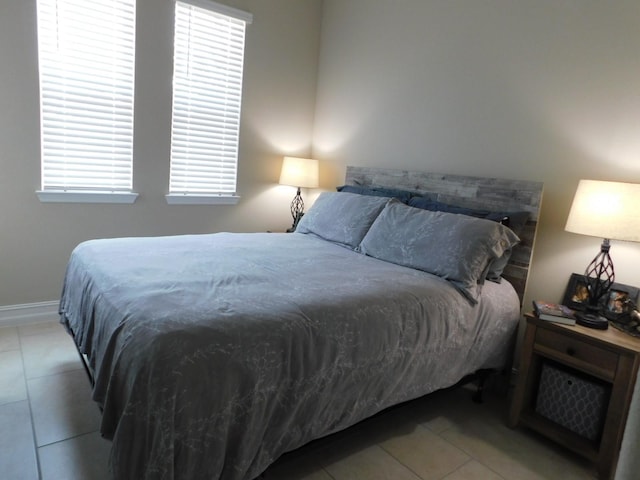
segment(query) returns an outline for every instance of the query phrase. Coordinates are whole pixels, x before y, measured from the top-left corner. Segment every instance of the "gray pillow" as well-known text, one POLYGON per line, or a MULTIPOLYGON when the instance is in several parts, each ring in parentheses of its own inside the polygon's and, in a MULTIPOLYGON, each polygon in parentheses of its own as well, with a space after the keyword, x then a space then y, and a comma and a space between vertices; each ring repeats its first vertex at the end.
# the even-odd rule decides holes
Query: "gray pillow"
POLYGON ((382 260, 435 274, 449 281, 473 303, 477 303, 481 285, 484 281, 490 264, 519 242, 518 237, 508 228, 496 222, 463 215, 423 210, 407 206, 395 200, 391 200, 375 221, 362 241, 360 247, 363 253, 382 260))
POLYGON ((347 246, 352 249, 357 248, 374 221, 390 199, 386 197, 365 196, 351 193, 333 192, 322 192, 310 209, 301 219, 296 229, 296 233, 312 233, 326 240, 347 246))

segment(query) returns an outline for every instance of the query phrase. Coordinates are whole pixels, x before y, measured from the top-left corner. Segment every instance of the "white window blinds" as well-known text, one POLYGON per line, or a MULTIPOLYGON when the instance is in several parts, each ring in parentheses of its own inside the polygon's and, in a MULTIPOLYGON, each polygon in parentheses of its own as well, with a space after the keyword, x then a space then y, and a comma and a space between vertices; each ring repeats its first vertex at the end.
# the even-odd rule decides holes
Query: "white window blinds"
POLYGON ((175 9, 173 105, 171 147, 170 194, 212 195, 235 195, 236 185, 245 35, 245 26, 252 21, 250 14, 210 2, 184 2, 177 0, 175 9))
POLYGON ((135 0, 37 0, 41 114, 42 190, 128 192, 132 190, 132 162, 135 28, 135 0))

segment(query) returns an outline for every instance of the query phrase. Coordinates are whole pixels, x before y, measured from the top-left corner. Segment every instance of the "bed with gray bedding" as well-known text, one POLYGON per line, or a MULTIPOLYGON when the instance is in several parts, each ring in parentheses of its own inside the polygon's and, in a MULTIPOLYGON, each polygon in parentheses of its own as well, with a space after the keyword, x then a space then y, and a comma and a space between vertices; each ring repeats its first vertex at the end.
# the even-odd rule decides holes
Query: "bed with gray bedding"
MULTIPOLYGON (((507 281, 468 282, 478 262, 451 265, 415 254, 431 242, 447 241, 440 228, 422 228, 422 222, 443 222, 441 213, 408 211, 396 200, 341 193, 321 196, 293 234, 217 234, 148 238, 129 238, 88 241, 76 247, 69 261, 60 308, 63 321, 89 364, 94 379, 93 398, 103 409, 101 433, 113 441, 110 466, 113 479, 192 479, 253 480, 283 453, 317 438, 345 428, 388 407, 452 385, 477 369, 504 366, 519 319, 519 292, 507 281), (400 248, 385 248, 398 233, 396 222, 410 223, 412 240, 400 248)), ((458 230, 488 228, 502 247, 482 246, 495 261, 513 239, 508 229, 444 216, 458 230)))

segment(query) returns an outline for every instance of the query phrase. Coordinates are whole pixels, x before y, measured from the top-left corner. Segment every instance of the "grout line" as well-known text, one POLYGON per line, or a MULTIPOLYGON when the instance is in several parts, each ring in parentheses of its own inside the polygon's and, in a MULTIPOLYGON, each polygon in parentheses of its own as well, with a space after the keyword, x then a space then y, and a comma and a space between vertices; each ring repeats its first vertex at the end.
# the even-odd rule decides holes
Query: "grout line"
POLYGON ((457 472, 465 466, 471 462, 475 461, 479 463, 482 463, 471 457, 470 458, 460 465, 454 470, 445 475, 441 480, 447 480, 447 476, 448 477, 457 472))
MULTIPOLYGON (((425 480, 425 478, 408 465, 401 460, 388 450, 381 444, 377 443, 376 445, 378 446, 392 458, 397 462, 408 470, 421 480, 425 480)), ((474 459, 471 455, 467 455, 469 458, 448 473, 436 480, 444 479, 451 474, 467 463, 474 459)), ((438 437, 441 438, 437 433, 431 432, 438 437)), ((419 427, 420 427, 420 424, 414 424, 419 427)), ((456 448, 460 451, 460 449, 452 445, 456 448)), ((444 440, 444 438, 441 439, 444 440)))
POLYGON ((28 398, 22 398, 24 399, 17 400, 13 400, 5 403, 1 403, 0 406, 0 408, 2 408, 9 405, 12 405, 17 403, 26 402, 28 403, 28 398))
MULTIPOLYGON (((65 368, 44 374, 37 374, 27 373, 26 364, 24 361, 24 353, 23 355, 23 366, 25 379, 28 381, 52 376, 75 371, 83 368, 82 364, 72 367, 65 368)), ((32 339, 35 337, 52 337, 58 335, 63 332, 71 338, 64 330, 62 327, 60 331, 49 330, 51 331, 36 332, 27 334, 21 333, 18 329, 18 338, 22 351, 23 340, 32 339)))
POLYGON ((446 480, 449 475, 451 475, 461 469, 466 465, 472 462, 475 462, 479 464, 496 475, 499 479, 504 480, 505 480, 505 477, 504 477, 489 466, 478 459, 474 458, 475 457, 470 457, 467 461, 458 467, 457 469, 450 473, 441 480, 446 480))
MULTIPOLYGON (((498 472, 492 468, 490 466, 483 463, 479 462, 480 463, 486 468, 496 475, 498 477, 503 480, 505 480, 505 477, 503 476, 498 472)), ((477 459, 476 461, 478 461, 477 459)))
POLYGON ((336 480, 334 476, 333 476, 323 467, 321 467, 321 469, 327 476, 333 480, 336 480))
POLYGON ((29 376, 25 375, 25 379, 26 381, 35 380, 68 373, 83 369, 82 366, 78 366, 78 367, 66 369, 45 374, 41 375, 33 376, 29 376))
POLYGON ((15 327, 18 328, 18 336, 21 338, 25 337, 28 338, 39 336, 56 335, 60 335, 63 333, 70 337, 69 333, 65 331, 63 326, 58 324, 53 324, 58 326, 54 328, 49 328, 41 331, 25 332, 20 332, 20 327, 15 327))
POLYGON ((99 434, 101 438, 107 441, 111 442, 111 441, 104 438, 100 433, 99 428, 98 430, 94 430, 87 432, 81 433, 62 439, 53 441, 49 443, 41 445, 36 448, 40 449, 41 448, 50 446, 61 443, 81 437, 97 433, 99 434))
POLYGON ((11 352, 17 352, 22 350, 19 348, 17 348, 15 349, 0 350, 0 354, 11 352))
POLYGON ((38 479, 42 480, 42 472, 39 454, 39 450, 37 444, 36 434, 35 429, 35 424, 31 399, 27 378, 26 371, 26 365, 24 357, 24 352, 22 346, 22 339, 18 331, 18 339, 20 347, 22 365, 23 369, 23 381, 24 381, 30 418, 31 422, 32 435, 32 439, 36 462, 36 466, 38 474, 38 479))

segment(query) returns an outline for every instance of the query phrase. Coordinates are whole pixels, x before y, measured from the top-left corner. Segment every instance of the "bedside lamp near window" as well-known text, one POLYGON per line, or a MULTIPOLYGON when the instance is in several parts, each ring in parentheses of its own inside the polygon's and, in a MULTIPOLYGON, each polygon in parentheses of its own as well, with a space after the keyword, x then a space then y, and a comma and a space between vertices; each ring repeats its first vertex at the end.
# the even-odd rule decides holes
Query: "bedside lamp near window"
POLYGON ((608 328, 608 321, 600 315, 603 300, 607 295, 615 279, 614 267, 609 255, 610 239, 640 242, 640 184, 586 180, 580 180, 567 221, 565 231, 603 238, 600 251, 585 270, 585 283, 588 289, 587 313, 577 315, 577 323, 588 327, 602 329, 608 328))
POLYGON ((301 194, 300 188, 314 188, 318 187, 318 181, 319 173, 317 160, 291 157, 284 157, 279 183, 280 184, 297 187, 297 192, 291 204, 291 213, 293 220, 292 227, 286 232, 293 232, 304 212, 304 203, 301 194))

